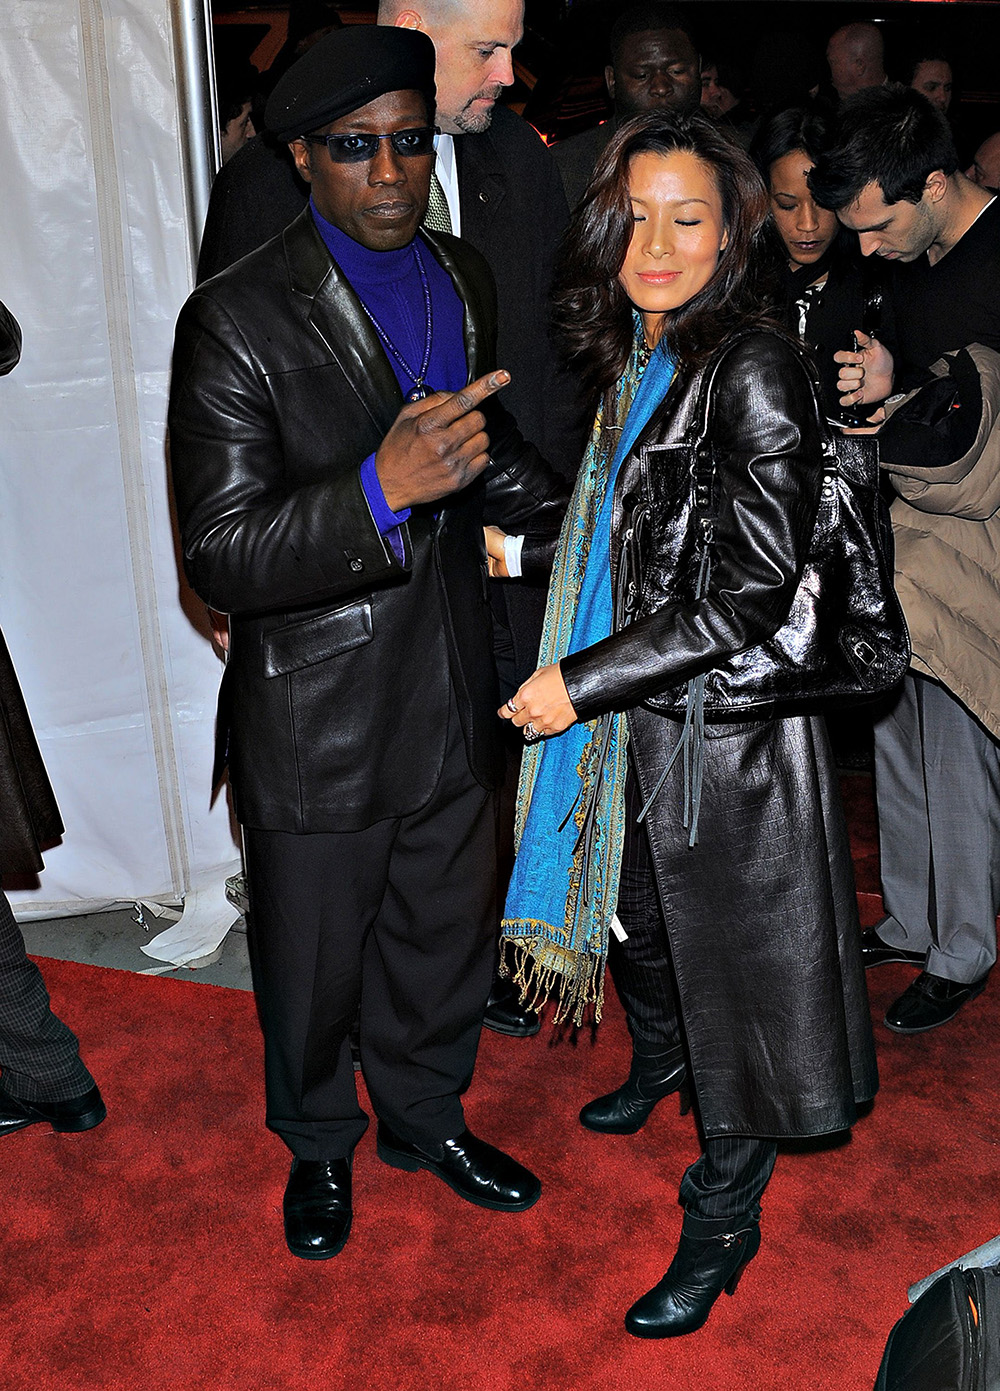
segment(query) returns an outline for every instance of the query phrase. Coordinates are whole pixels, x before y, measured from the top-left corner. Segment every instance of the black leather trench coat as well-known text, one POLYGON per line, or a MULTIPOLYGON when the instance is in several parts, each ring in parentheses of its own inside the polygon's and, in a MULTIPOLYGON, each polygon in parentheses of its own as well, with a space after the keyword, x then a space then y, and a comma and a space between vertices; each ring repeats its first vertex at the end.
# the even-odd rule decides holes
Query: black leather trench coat
MULTIPOLYGON (((683 825, 680 762, 653 803, 647 825, 702 1121, 706 1135, 796 1136, 835 1132, 853 1123, 857 1104, 875 1095, 877 1077, 847 837, 825 730, 820 718, 803 716, 708 725, 698 844, 691 849, 683 825)), ((582 719, 612 708, 627 710, 632 764, 645 800, 680 738, 680 724, 645 707, 642 702, 772 635, 786 618, 800 577, 818 503, 822 466, 819 424, 809 377, 797 347, 780 334, 764 330, 749 335, 728 353, 717 378, 712 419, 719 494, 713 573, 706 598, 691 603, 670 594, 686 589, 680 519, 689 479, 661 476, 656 446, 680 442, 691 421, 701 376, 679 374, 616 479, 612 536, 612 577, 633 510, 650 507, 650 543, 643 559, 643 588, 658 596, 655 609, 591 648, 562 659, 569 696, 582 719)))
MULTIPOLYGON (((0 633, 0 874, 36 872, 42 868, 41 847, 54 843, 62 835, 63 827, 52 789, 33 732, 15 671, 4 640, 0 633)), ((21 335, 19 325, 8 309, 0 302, 0 377, 11 371, 20 359, 21 335)))
MULTIPOLYGON (((511 370, 512 379, 502 398, 522 434, 568 479, 574 479, 587 437, 573 377, 558 370, 549 334, 549 294, 559 242, 568 222, 568 210, 553 155, 523 118, 497 104, 488 131, 455 138, 461 217, 461 237, 483 255, 497 284, 497 365, 511 370)), ((213 184, 198 265, 198 281, 213 276, 282 231, 306 207, 308 186, 296 176, 288 147, 275 148, 266 136, 256 136, 222 167, 213 184)), ((502 625, 509 628, 518 680, 526 679, 535 667, 548 577, 536 582, 492 583, 490 599, 502 625)))
MULTIPOLYGON (((438 506, 416 508, 403 528, 403 562, 375 526, 360 481, 359 466, 380 444, 403 404, 397 380, 362 305, 323 244, 308 209, 278 237, 197 289, 181 311, 177 329, 169 417, 171 464, 185 567, 194 591, 212 607, 230 614, 230 653, 219 706, 237 812, 245 826, 299 833, 349 831, 418 810, 430 796, 441 768, 451 701, 457 705, 472 771, 485 787, 495 786, 501 770, 497 688, 486 587, 483 521, 535 537, 541 550, 558 531, 566 490, 495 400, 485 406, 493 462, 479 480, 438 506)), ((496 303, 491 274, 479 254, 452 236, 426 234, 465 305, 465 340, 471 380, 495 366, 496 303)))

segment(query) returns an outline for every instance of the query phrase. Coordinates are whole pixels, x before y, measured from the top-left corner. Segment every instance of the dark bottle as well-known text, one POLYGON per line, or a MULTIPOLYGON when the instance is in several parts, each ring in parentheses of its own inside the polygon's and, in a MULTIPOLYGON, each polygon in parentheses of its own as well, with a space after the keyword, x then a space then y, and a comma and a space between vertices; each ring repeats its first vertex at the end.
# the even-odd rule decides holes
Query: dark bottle
MULTIPOLYGON (((882 326, 883 294, 881 267, 869 260, 864 264, 864 288, 861 321, 861 329, 868 338, 878 338, 882 326)), ((872 402, 839 408, 838 418, 841 425, 854 428, 868 426, 870 417, 880 403, 872 402)), ((848 351, 860 351, 856 331, 847 347, 848 351)))

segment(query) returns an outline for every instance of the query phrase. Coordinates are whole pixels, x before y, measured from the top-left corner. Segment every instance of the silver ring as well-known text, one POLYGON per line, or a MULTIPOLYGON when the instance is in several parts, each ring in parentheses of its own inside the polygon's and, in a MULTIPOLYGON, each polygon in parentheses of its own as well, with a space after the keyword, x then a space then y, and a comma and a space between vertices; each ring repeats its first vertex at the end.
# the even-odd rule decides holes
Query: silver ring
POLYGON ((542 737, 535 728, 532 722, 528 721, 523 728, 523 733, 525 741, 529 743, 537 741, 542 737))
POLYGON ((510 697, 506 702, 506 707, 512 714, 516 714, 519 708, 515 703, 514 698, 510 697))

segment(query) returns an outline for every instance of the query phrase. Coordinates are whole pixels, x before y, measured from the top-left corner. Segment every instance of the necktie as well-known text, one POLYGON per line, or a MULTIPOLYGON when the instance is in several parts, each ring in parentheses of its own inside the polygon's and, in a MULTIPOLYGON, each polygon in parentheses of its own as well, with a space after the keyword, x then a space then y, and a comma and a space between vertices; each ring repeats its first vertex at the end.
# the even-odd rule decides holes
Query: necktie
POLYGON ((449 207, 445 193, 436 172, 432 172, 427 211, 424 220, 424 226, 430 230, 448 233, 452 233, 452 225, 449 207))

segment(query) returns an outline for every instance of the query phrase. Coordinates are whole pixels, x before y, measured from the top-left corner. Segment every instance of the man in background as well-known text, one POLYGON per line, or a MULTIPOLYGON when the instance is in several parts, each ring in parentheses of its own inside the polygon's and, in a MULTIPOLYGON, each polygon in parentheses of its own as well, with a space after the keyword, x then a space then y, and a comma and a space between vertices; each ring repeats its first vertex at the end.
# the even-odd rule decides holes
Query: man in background
POLYGON ((906 84, 927 98, 929 102, 946 114, 951 104, 954 90, 953 71, 949 59, 935 48, 924 48, 913 51, 908 59, 905 77, 906 84))
POLYGON ((217 103, 220 134, 221 162, 224 166, 255 134, 251 108, 257 72, 250 62, 229 58, 217 63, 216 70, 217 103))
POLYGON ((967 177, 979 186, 993 190, 1000 190, 1000 131, 987 137, 976 150, 972 164, 965 172, 967 177))
MULTIPOLYGON (((883 894, 887 917, 864 935, 863 954, 868 966, 901 961, 921 968, 917 978, 886 1012, 885 1025, 897 1033, 920 1033, 944 1024, 983 989, 996 957, 996 919, 1000 904, 1000 743, 991 729, 996 713, 996 684, 964 676, 977 649, 994 652, 1000 642, 1000 619, 994 605, 973 612, 965 600, 967 576, 956 552, 948 562, 939 550, 909 546, 897 567, 897 587, 905 610, 923 594, 937 596, 936 636, 921 648, 915 637, 913 663, 894 706, 875 725, 875 761, 883 894)), ((1000 200, 961 174, 951 132, 943 113, 914 90, 895 85, 862 92, 844 104, 835 138, 808 176, 815 199, 858 235, 861 252, 893 263, 887 286, 898 348, 895 365, 884 346, 861 335, 862 350, 838 355, 855 384, 852 405, 921 386, 937 359, 976 343, 1000 351, 1000 200)), ((921 531, 919 501, 911 489, 893 503, 894 524, 911 534, 921 531)), ((953 505, 966 521, 970 557, 981 549, 975 508, 963 513, 964 493, 956 487, 953 505)))
POLYGON ((839 98, 843 100, 865 89, 885 85, 887 78, 884 63, 884 45, 882 35, 877 25, 867 21, 856 21, 838 28, 829 39, 826 52, 832 84, 839 98))
POLYGON ((610 61, 605 69, 605 82, 614 107, 614 116, 603 124, 557 144, 553 150, 570 208, 575 208, 582 198, 601 154, 622 122, 632 116, 653 111, 691 111, 700 104, 702 91, 700 57, 689 20, 679 7, 653 2, 628 7, 612 28, 609 41, 610 61))

